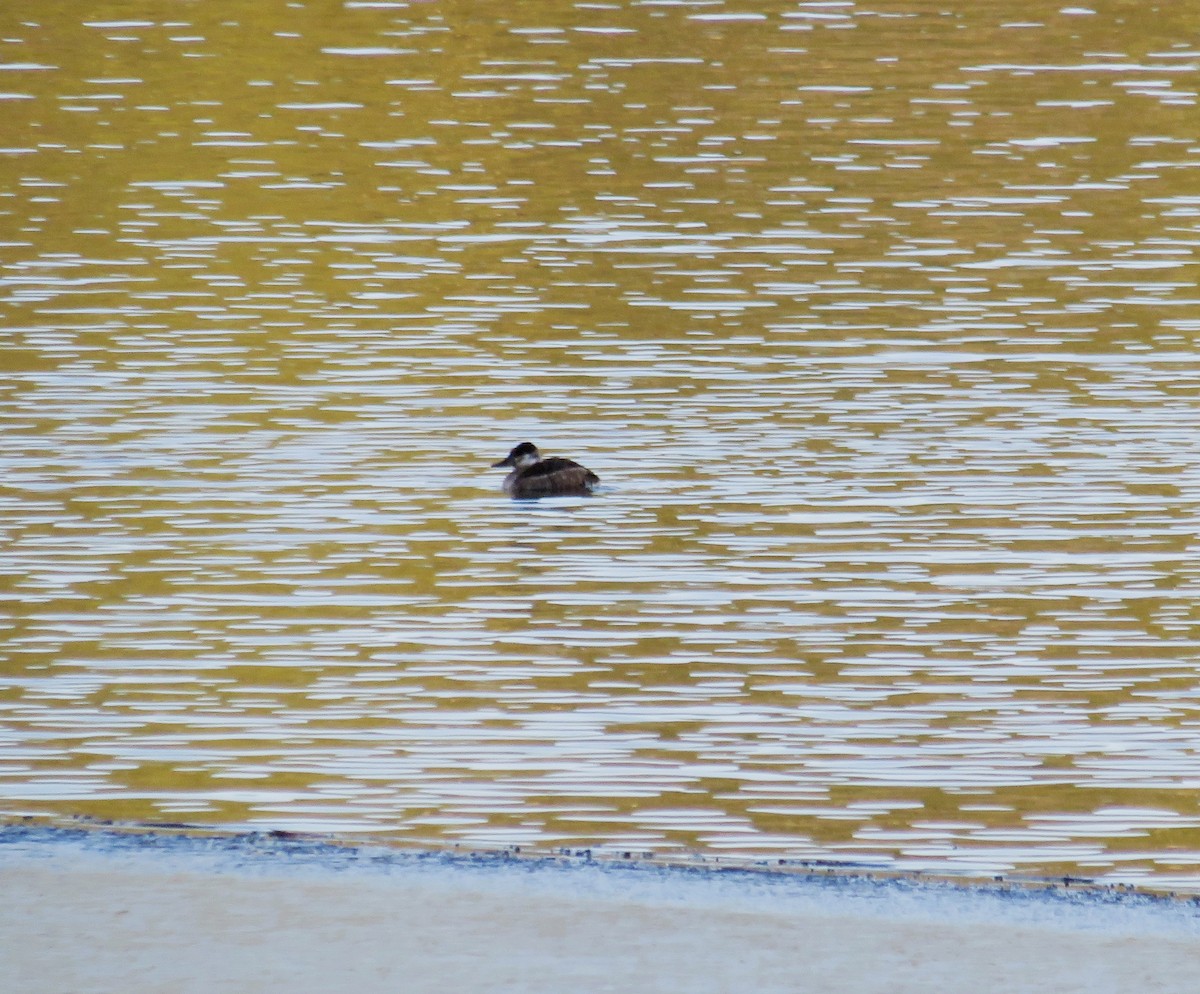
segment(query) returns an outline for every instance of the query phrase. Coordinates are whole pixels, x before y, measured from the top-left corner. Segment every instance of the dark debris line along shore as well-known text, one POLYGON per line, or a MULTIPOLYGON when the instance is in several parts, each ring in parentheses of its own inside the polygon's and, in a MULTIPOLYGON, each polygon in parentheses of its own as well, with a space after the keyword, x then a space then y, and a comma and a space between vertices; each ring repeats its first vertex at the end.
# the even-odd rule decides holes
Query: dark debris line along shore
POLYGON ((1080 906, 1116 906, 1132 908, 1200 908, 1200 895, 1157 892, 1127 885, 1101 885, 1075 877, 1032 879, 973 879, 879 870, 861 865, 791 861, 725 861, 695 855, 689 862, 661 859, 651 852, 625 851, 597 856, 591 849, 536 851, 515 847, 492 850, 468 848, 421 848, 369 840, 343 841, 330 836, 282 831, 232 832, 179 823, 123 823, 73 818, 67 825, 26 818, 0 822, 0 863, 8 846, 48 852, 55 847, 71 846, 96 855, 125 855, 151 853, 180 856, 214 855, 224 858, 221 869, 318 868, 334 872, 359 871, 388 873, 425 866, 484 870, 517 867, 530 872, 559 873, 586 869, 615 874, 649 874, 665 880, 703 879, 719 875, 722 880, 744 880, 747 886, 773 885, 795 895, 825 892, 867 897, 894 894, 947 894, 987 897, 1012 902, 1060 902, 1080 906))

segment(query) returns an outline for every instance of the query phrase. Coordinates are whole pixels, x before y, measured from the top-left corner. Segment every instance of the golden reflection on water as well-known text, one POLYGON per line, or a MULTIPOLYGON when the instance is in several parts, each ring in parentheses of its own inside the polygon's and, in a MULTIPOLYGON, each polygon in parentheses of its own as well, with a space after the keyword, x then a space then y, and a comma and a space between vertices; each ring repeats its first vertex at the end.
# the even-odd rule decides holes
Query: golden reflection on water
POLYGON ((1021 2, 923 9, 888 3, 525 4, 485 19, 468 3, 212 4, 43 4, 36 14, 0 13, 3 494, 0 566, 8 590, 0 698, 0 793, 6 813, 199 822, 494 844, 575 845, 837 860, 966 873, 1054 872, 1194 888, 1197 859, 1197 327, 1197 14, 1117 2, 1057 9, 1021 2), (598 498, 510 504, 487 466, 523 437, 586 462, 606 483, 598 498))

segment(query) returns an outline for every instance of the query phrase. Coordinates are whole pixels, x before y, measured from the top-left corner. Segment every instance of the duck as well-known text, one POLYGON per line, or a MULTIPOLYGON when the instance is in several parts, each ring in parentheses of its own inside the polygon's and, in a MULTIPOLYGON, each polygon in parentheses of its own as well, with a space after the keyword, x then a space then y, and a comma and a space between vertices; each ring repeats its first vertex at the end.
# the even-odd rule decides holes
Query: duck
POLYGON ((502 484, 503 492, 515 499, 528 499, 549 496, 588 496, 599 482, 599 476, 572 460, 558 457, 543 458, 535 444, 523 442, 514 447, 505 458, 493 464, 492 468, 507 467, 511 469, 502 484))

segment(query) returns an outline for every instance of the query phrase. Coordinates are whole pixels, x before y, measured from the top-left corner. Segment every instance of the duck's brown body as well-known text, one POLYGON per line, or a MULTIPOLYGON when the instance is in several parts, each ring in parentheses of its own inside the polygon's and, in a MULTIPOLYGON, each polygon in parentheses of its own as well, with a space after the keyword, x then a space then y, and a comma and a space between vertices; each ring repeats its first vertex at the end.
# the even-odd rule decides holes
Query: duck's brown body
POLYGON ((505 493, 516 499, 528 499, 549 496, 581 496, 590 494, 599 480, 598 476, 579 464, 569 459, 553 457, 548 459, 542 459, 536 447, 526 441, 515 447, 504 460, 495 463, 493 467, 512 467, 502 486, 505 493))

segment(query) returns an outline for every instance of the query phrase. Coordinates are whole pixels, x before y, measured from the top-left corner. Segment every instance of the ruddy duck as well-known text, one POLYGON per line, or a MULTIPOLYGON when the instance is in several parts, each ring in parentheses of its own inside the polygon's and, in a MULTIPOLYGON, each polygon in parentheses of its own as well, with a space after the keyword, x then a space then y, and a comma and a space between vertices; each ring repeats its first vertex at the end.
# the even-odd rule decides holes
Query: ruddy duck
POLYGON ((542 458, 536 446, 528 442, 523 442, 512 449, 506 458, 493 464, 493 468, 500 467, 512 467, 503 484, 503 491, 513 498, 524 499, 560 495, 588 495, 600 480, 596 475, 574 461, 563 458, 542 458))

